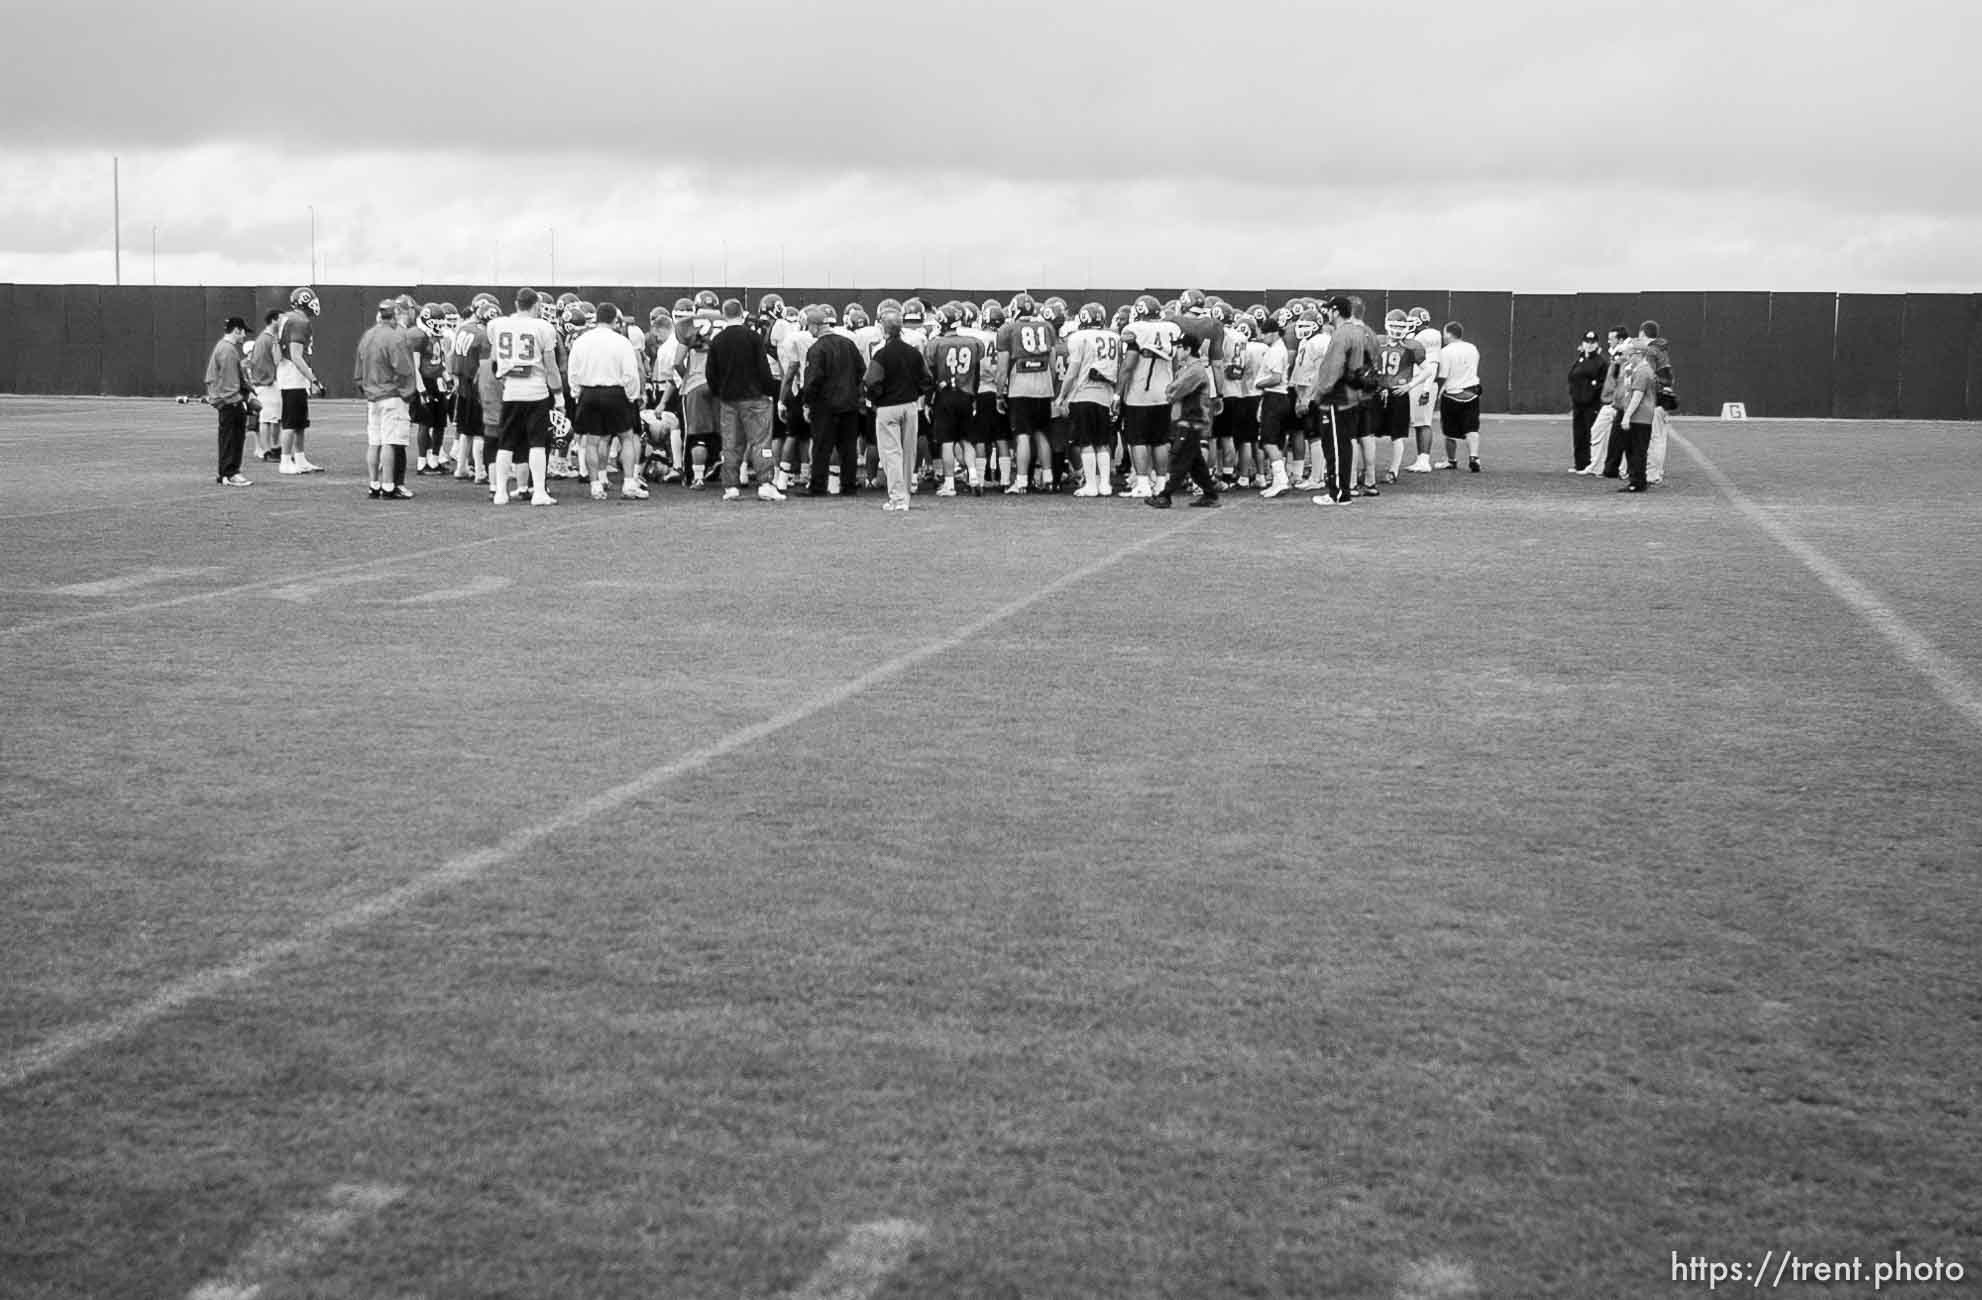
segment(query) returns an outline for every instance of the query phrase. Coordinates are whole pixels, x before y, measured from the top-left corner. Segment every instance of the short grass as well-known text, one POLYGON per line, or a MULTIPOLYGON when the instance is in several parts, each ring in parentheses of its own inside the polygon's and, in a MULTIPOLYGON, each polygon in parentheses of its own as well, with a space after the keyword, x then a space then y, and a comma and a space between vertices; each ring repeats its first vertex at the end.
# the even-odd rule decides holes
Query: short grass
MULTIPOLYGON (((356 408, 332 404, 311 450, 330 475, 211 489, 211 413, 159 403, 0 400, 0 608, 4 921, 0 920, 0 1053, 15 1054, 818 696, 1136 542, 1150 543, 899 673, 426 898, 0 1093, 0 1295, 179 1298, 333 1183, 404 1186, 401 1202, 268 1290, 269 1297, 775 1297, 800 1285, 855 1224, 909 1218, 930 1234, 882 1297, 1626 1297, 1674 1294, 1670 1255, 1957 1258, 1974 1278, 1982 1269, 1982 736, 1790 555, 1728 506, 1676 446, 1667 487, 1636 500, 1565 474, 1567 421, 1491 421, 1485 474, 1418 479, 1347 511, 1246 499, 1214 514, 1062 499, 923 501, 904 519, 870 501, 722 505, 708 495, 500 511, 451 482, 395 506, 363 498, 356 408)), ((1959 426, 1686 422, 1680 428, 1751 494, 1982 679, 1982 473, 1959 426)))

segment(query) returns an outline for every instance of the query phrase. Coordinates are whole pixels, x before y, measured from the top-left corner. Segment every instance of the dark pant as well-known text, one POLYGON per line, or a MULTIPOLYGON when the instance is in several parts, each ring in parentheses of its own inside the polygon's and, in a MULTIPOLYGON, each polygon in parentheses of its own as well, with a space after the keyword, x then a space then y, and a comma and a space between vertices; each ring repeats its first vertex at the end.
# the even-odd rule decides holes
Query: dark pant
POLYGON ((1643 490, 1647 484, 1647 465, 1653 430, 1652 423, 1626 425, 1627 437, 1618 441, 1626 442, 1629 468, 1629 485, 1643 490))
POLYGON ((1336 451, 1331 408, 1317 406, 1305 410, 1302 415, 1305 435, 1309 445, 1307 458, 1311 466, 1318 458, 1325 466, 1323 478, 1332 491, 1336 477, 1336 451))
POLYGON ((1580 405, 1572 408, 1572 427, 1573 467, 1578 470, 1586 469, 1590 463, 1591 435, 1597 414, 1601 407, 1599 403, 1585 406, 1580 405))
POLYGON ((826 495, 831 454, 836 450, 839 454, 841 495, 854 494, 858 480, 858 443, 862 420, 858 411, 822 412, 815 410, 811 423, 812 441, 812 467, 809 491, 812 495, 826 495))
POLYGON ((217 478, 227 478, 238 474, 242 464, 247 426, 247 410, 245 404, 236 403, 218 407, 218 461, 217 478))
POLYGON ((1187 477, 1196 482, 1202 492, 1209 496, 1217 496, 1218 486, 1207 465, 1202 450, 1202 443, 1206 430, 1204 426, 1187 420, 1173 423, 1170 453, 1170 470, 1163 495, 1167 497, 1187 477))
POLYGON ((1608 444, 1603 472, 1604 477, 1618 478, 1627 448, 1630 427, 1623 423, 1622 412, 1618 412, 1618 417, 1608 444))
POLYGON ((1351 498, 1356 438, 1364 436, 1368 410, 1359 403, 1335 407, 1333 416, 1334 434, 1333 438, 1335 469, 1333 495, 1337 500, 1345 501, 1351 498))

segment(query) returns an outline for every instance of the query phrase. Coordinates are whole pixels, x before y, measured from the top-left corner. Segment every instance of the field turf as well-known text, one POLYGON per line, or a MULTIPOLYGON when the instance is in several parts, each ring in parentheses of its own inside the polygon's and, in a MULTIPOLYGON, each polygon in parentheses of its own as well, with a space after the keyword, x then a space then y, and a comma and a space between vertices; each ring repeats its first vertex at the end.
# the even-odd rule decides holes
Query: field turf
POLYGON ((365 499, 360 409, 326 402, 309 448, 327 475, 212 487, 212 412, 164 403, 0 399, 0 721, 0 1296, 380 1300, 446 1297, 1286 1298, 1629 1297, 1704 1294, 1672 1261, 1863 1260, 1865 1283, 1781 1285, 1797 1297, 1865 1297, 1874 1260, 1959 1262, 1967 1280, 1891 1289, 1906 1298, 1982 1293, 1982 469, 1962 425, 1680 421, 1738 498, 1675 441, 1664 487, 1636 499, 1566 473, 1567 420, 1489 420, 1483 473, 1422 476, 1345 510, 1235 497, 1219 512, 1052 498, 761 503, 662 489, 652 500, 495 509, 471 486, 414 479, 415 502, 365 499))

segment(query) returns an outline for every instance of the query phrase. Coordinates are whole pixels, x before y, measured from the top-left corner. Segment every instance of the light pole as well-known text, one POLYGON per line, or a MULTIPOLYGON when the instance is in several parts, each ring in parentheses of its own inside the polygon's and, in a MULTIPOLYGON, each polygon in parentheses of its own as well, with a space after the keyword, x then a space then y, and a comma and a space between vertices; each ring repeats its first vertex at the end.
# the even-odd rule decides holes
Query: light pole
POLYGON ((553 287, 557 282, 556 259, 556 231, 554 227, 550 229, 550 282, 553 287))
POLYGON ((119 159, 113 154, 113 238, 114 278, 115 284, 121 286, 121 205, 119 159))
POLYGON ((154 224, 151 229, 152 284, 155 288, 158 282, 157 273, 157 228, 154 224))
POLYGON ((312 284, 316 280, 317 264, 317 226, 315 209, 313 205, 309 205, 310 225, 310 248, 311 246, 309 280, 312 284))

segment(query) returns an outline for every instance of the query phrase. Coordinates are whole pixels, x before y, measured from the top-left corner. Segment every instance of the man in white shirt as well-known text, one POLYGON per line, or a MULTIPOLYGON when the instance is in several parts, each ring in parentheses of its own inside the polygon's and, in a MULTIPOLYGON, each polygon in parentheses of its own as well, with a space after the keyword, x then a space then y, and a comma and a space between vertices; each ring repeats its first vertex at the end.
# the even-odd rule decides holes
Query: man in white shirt
POLYGON ((643 499, 648 495, 639 478, 639 442, 634 433, 642 381, 639 357, 630 340, 618 332, 620 314, 615 304, 608 302, 597 307, 595 324, 574 336, 567 364, 569 385, 577 395, 574 433, 582 437, 591 474, 591 498, 599 501, 608 497, 610 443, 619 439, 622 474, 621 496, 625 499, 643 499))
POLYGON ((1455 321, 1445 324, 1437 369, 1441 385, 1440 415, 1445 444, 1445 459, 1434 465, 1436 469, 1456 469, 1458 442, 1463 439, 1468 449, 1470 471, 1480 473, 1479 401, 1481 384, 1479 372, 1480 355, 1477 347, 1465 340, 1462 323, 1455 321))
POLYGON ((558 342, 555 328, 538 314, 539 294, 526 286, 515 296, 516 313, 490 323, 489 332, 492 364, 502 386, 502 416, 496 463, 492 476, 495 505, 509 504, 507 488, 518 454, 526 457, 534 487, 531 504, 545 507, 556 503, 548 492, 548 453, 554 396, 564 389, 556 358, 558 342))

